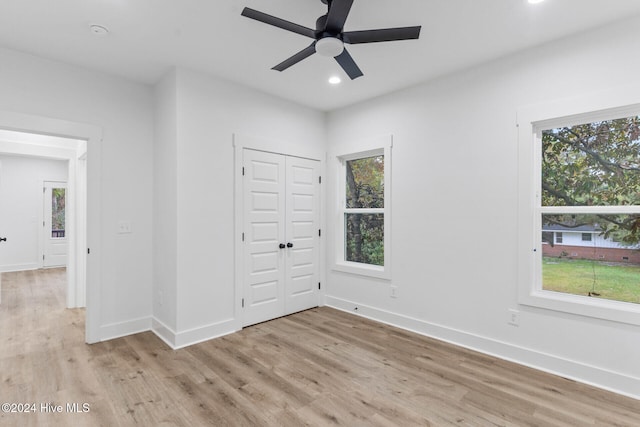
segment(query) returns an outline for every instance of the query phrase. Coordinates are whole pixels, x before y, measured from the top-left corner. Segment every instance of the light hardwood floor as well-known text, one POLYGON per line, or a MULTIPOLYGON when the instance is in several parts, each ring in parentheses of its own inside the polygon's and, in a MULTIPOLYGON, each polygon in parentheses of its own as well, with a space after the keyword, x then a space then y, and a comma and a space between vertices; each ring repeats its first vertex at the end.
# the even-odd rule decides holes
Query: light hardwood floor
POLYGON ((247 328, 241 332, 174 352, 150 332, 93 345, 84 344, 84 311, 64 309, 64 269, 36 271, 2 274, 2 303, 0 307, 0 403, 37 404, 36 413, 0 413, 1 426, 293 426, 310 425, 375 426, 450 425, 473 426, 640 426, 640 402, 413 334, 328 308, 315 309, 247 328), (42 404, 62 405, 65 412, 67 403, 89 404, 87 413, 43 413, 42 404))

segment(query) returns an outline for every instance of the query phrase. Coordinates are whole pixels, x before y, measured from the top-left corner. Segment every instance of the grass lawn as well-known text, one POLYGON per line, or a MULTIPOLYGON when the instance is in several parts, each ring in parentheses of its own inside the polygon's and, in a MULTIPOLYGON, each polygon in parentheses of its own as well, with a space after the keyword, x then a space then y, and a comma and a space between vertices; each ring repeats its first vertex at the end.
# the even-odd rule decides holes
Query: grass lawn
POLYGON ((585 260, 575 260, 560 258, 552 258, 544 257, 543 262, 543 289, 546 290, 586 296, 590 291, 600 294, 599 298, 636 303, 640 303, 640 265, 627 265, 585 260))

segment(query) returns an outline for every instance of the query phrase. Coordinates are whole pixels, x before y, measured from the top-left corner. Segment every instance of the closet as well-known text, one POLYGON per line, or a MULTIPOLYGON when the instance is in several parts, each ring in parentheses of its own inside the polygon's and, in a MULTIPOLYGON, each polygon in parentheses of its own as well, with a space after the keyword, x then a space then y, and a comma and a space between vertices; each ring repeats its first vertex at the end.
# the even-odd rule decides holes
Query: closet
POLYGON ((242 289, 243 325, 247 326, 318 306, 319 275, 320 209, 320 162, 313 160, 247 149, 243 149, 243 245, 242 258, 243 266, 242 289))

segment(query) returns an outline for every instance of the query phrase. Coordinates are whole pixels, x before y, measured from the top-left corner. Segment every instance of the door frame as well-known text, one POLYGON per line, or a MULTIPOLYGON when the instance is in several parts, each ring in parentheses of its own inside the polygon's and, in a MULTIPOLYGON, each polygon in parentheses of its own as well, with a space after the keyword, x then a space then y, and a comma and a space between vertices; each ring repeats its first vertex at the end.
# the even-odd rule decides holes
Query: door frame
MULTIPOLYGON (((304 158, 319 162, 320 176, 325 175, 325 150, 298 146, 285 142, 261 137, 239 134, 233 134, 234 160, 234 272, 234 329, 238 331, 243 329, 243 312, 242 299, 244 291, 243 273, 244 269, 243 244, 242 238, 243 228, 243 180, 242 176, 243 160, 243 153, 245 149, 268 152, 275 154, 304 158)), ((321 283, 325 283, 325 270, 326 260, 324 239, 320 238, 318 246, 319 256, 319 278, 321 283)), ((322 230, 326 229, 324 196, 325 192, 321 184, 319 189, 320 211, 320 226, 322 230)), ((325 286, 321 286, 318 295, 318 306, 325 306, 325 286)), ((323 233, 324 238, 328 233, 323 233)))
MULTIPOLYGON (((0 110, 0 129, 35 134, 54 136, 87 141, 86 153, 69 161, 69 177, 68 181, 70 195, 78 194, 69 213, 74 218, 68 218, 68 229, 70 233, 69 254, 67 269, 67 306, 71 305, 69 299, 73 298, 77 302, 86 299, 85 330, 85 342, 92 343, 100 341, 100 312, 99 308, 101 277, 100 250, 101 246, 100 209, 101 194, 100 189, 102 128, 94 125, 50 118, 41 116, 0 110), (92 257, 87 257, 88 247, 93 248, 92 257), (87 233, 80 233, 76 239, 76 230, 84 229, 87 233)), ((10 148, 8 144, 5 148, 21 155, 64 159, 68 159, 68 150, 49 148, 49 155, 42 156, 42 146, 14 143, 10 148)), ((0 150, 10 155, 10 151, 0 150)))

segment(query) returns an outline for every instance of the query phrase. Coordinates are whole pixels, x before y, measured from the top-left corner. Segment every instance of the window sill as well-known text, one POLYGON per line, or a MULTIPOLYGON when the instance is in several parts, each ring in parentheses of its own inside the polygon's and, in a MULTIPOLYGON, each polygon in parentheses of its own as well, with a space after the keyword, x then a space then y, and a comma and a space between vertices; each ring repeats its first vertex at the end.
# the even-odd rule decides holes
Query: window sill
POLYGON ((528 294, 521 297, 519 302, 524 305, 583 316, 607 320, 610 321, 640 326, 640 304, 636 304, 602 299, 595 297, 591 297, 565 294, 551 291, 536 290, 528 294))
POLYGON ((389 280, 391 279, 389 268, 378 266, 344 261, 342 262, 336 262, 333 266, 332 270, 352 274, 389 280))

